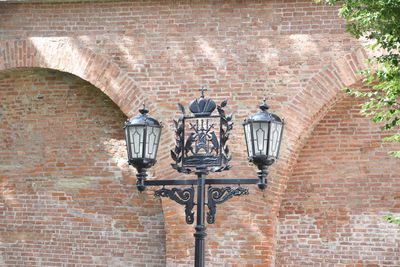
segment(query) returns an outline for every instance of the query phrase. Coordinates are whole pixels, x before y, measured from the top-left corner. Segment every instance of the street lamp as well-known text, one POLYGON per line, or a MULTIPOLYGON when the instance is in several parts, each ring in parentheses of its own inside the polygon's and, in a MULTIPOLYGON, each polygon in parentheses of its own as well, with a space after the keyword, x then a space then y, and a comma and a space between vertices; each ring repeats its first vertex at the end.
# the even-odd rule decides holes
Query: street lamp
POLYGON ((265 190, 266 184, 267 168, 275 162, 278 157, 283 130, 284 123, 277 115, 267 112, 269 108, 264 99, 263 103, 258 107, 262 110, 252 115, 247 119, 243 123, 249 161, 254 163, 259 168, 259 180, 258 187, 265 190))
POLYGON ((124 127, 127 148, 128 160, 129 164, 133 166, 137 169, 137 187, 139 191, 143 191, 145 188, 144 182, 147 175, 146 169, 152 167, 156 162, 156 158, 162 126, 157 120, 147 115, 148 111, 143 104, 143 108, 139 109, 140 115, 127 120, 124 127))
POLYGON ((277 115, 267 112, 268 108, 265 102, 260 106, 261 111, 252 115, 243 123, 249 161, 255 164, 258 168, 258 179, 244 178, 207 179, 208 172, 220 172, 229 170, 231 157, 229 148, 227 143, 233 126, 232 114, 227 115, 224 109, 228 103, 225 99, 219 106, 211 99, 204 96, 205 89, 201 89, 201 96, 190 103, 189 108, 191 114, 187 114, 183 105, 178 104, 181 115, 174 121, 176 145, 171 151, 171 157, 174 162, 171 166, 178 172, 187 174, 192 173, 197 174, 197 179, 185 180, 148 180, 146 171, 156 163, 156 158, 162 127, 158 121, 147 115, 148 111, 144 106, 139 110, 141 114, 128 120, 125 124, 125 131, 128 159, 129 164, 137 168, 137 189, 142 192, 148 186, 163 186, 154 192, 154 196, 167 197, 184 206, 186 223, 194 224, 194 214, 193 209, 196 204, 197 210, 195 232, 195 267, 203 267, 205 263, 204 257, 206 229, 205 218, 208 224, 215 223, 216 207, 234 196, 249 195, 248 189, 239 186, 245 184, 257 184, 260 189, 266 189, 267 169, 278 157, 284 123, 277 115), (179 186, 181 185, 192 186, 184 189, 177 187, 168 188, 164 186, 179 186), (237 187, 226 186, 217 188, 213 185, 231 185, 237 183, 237 187), (209 208, 205 215, 205 206, 209 208), (197 194, 194 189, 195 184, 197 188, 197 194), (196 194, 197 202, 193 201, 196 194), (212 114, 217 108, 217 114, 212 114), (208 185, 206 200, 206 185, 208 185))

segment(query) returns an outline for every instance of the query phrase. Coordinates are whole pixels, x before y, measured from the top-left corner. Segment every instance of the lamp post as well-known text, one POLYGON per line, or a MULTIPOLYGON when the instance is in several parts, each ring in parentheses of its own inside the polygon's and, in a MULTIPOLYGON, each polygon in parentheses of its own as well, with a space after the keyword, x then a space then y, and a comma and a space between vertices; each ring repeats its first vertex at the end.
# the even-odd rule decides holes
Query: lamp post
POLYGON ((248 189, 239 186, 245 184, 257 184, 260 189, 265 190, 267 182, 267 169, 278 157, 284 123, 277 115, 268 112, 268 107, 265 102, 260 107, 260 111, 246 119, 243 123, 249 161, 255 164, 258 168, 258 178, 236 178, 210 179, 206 176, 211 172, 220 172, 229 170, 231 157, 228 145, 229 135, 233 127, 232 114, 227 115, 224 109, 227 104, 227 99, 218 105, 211 99, 204 96, 205 89, 201 89, 201 96, 190 103, 189 108, 191 114, 187 114, 183 105, 178 104, 181 114, 177 120, 173 120, 175 129, 176 145, 171 151, 171 157, 174 162, 171 166, 178 172, 187 174, 192 173, 196 174, 197 179, 185 180, 148 180, 146 171, 156 163, 156 158, 162 127, 158 121, 148 115, 148 111, 144 106, 139 110, 140 115, 127 120, 124 127, 127 147, 128 162, 137 169, 137 187, 139 191, 143 191, 149 186, 161 186, 163 187, 154 191, 154 196, 167 197, 184 206, 186 223, 194 224, 194 216, 193 207, 197 206, 195 233, 195 267, 205 267, 205 240, 206 234, 205 219, 209 225, 215 223, 216 207, 234 196, 249 195, 248 189), (176 187, 168 188, 164 186, 186 186, 192 187, 182 188, 176 187), (222 187, 215 187, 215 185, 236 185, 237 187, 226 186, 222 187), (205 215, 205 205, 209 209, 205 215), (217 114, 212 114, 217 108, 217 114), (205 185, 209 185, 206 191, 205 185), (197 186, 197 192, 193 189, 197 186))

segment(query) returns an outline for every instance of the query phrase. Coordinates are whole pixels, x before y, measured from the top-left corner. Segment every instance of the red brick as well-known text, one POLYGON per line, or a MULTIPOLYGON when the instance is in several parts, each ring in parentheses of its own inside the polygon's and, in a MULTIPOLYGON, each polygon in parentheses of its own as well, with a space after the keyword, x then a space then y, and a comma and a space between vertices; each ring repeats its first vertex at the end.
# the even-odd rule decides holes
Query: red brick
MULTIPOLYGON (((118 110, 129 116, 137 113, 137 108, 145 101, 151 113, 165 123, 158 163, 150 172, 150 178, 175 178, 179 177, 170 167, 169 150, 173 144, 171 118, 177 116, 176 101, 186 104, 199 94, 196 89, 203 85, 211 89, 208 93, 218 101, 229 98, 228 108, 235 113, 235 130, 231 143, 234 158, 232 172, 212 175, 215 177, 255 177, 255 169, 247 163, 240 122, 251 112, 256 112, 258 101, 266 96, 272 110, 277 112, 287 123, 280 161, 271 168, 268 189, 263 193, 251 186, 251 196, 231 200, 218 210, 216 224, 208 226, 207 261, 212 266, 278 266, 276 251, 280 240, 277 216, 320 213, 317 224, 326 232, 321 236, 327 240, 335 239, 333 232, 348 221, 348 213, 339 204, 322 213, 320 207, 306 206, 300 210, 299 205, 307 200, 303 194, 296 203, 281 208, 281 200, 288 198, 284 189, 319 191, 325 186, 332 187, 333 197, 324 191, 326 201, 335 201, 336 197, 346 197, 343 188, 335 188, 327 177, 320 186, 311 187, 303 180, 293 179, 293 169, 306 177, 315 177, 319 170, 310 170, 313 162, 297 163, 299 156, 310 153, 319 161, 329 152, 335 162, 348 162, 345 173, 367 172, 373 163, 386 156, 386 151, 377 149, 378 143, 368 144, 372 137, 377 142, 379 135, 370 136, 367 120, 353 124, 347 119, 338 125, 335 117, 328 119, 318 133, 320 138, 309 138, 317 134, 313 130, 341 98, 341 86, 355 84, 359 79, 357 71, 365 66, 366 53, 361 43, 344 33, 344 21, 337 19, 337 8, 316 5, 310 0, 264 1, 211 1, 183 2, 150 0, 118 2, 75 1, 52 3, 0 3, 0 68, 1 72, 0 87, 0 131, 7 131, 6 138, 0 137, 0 164, 13 165, 24 159, 34 160, 15 170, 1 174, 2 192, 7 198, 3 205, 14 209, 18 216, 6 220, 26 221, 25 228, 32 228, 27 213, 38 210, 38 218, 52 218, 39 230, 63 234, 61 240, 70 240, 53 248, 48 243, 39 243, 36 249, 15 245, 7 258, 7 265, 36 265, 33 259, 21 256, 21 251, 34 253, 44 266, 64 262, 68 265, 110 265, 112 260, 117 264, 131 266, 150 259, 149 265, 188 266, 193 258, 193 227, 184 224, 183 208, 167 200, 160 201, 154 200, 150 192, 136 194, 134 171, 126 167, 121 128, 124 117, 118 110), (12 125, 20 126, 21 121, 31 125, 33 148, 21 140, 15 150, 17 136, 10 135, 12 125), (332 145, 332 139, 320 144, 320 139, 333 134, 356 134, 358 130, 359 139, 332 145), (370 167, 361 168, 358 158, 348 158, 347 153, 368 154, 371 159, 370 167), (59 134, 51 132, 60 128, 66 131, 68 147, 55 143, 59 134), (53 69, 46 73, 32 69, 23 75, 15 69, 19 67, 53 69), (84 244, 84 249, 71 250, 71 244, 84 244), (100 249, 94 249, 89 239, 97 240, 100 249), (8 116, 4 124, 2 113, 5 105, 8 116), (118 253, 107 250, 106 240, 118 253), (97 87, 91 90, 80 78, 97 87), (65 192, 54 198, 50 192, 65 192), (9 183, 11 178, 27 182, 9 183), (99 240, 102 232, 107 232, 107 238, 99 240), (75 236, 88 228, 81 239, 75 236), (39 88, 40 97, 32 86, 39 88), (112 216, 122 216, 119 222, 112 216), (62 206, 52 207, 53 201, 62 206), (358 141, 367 143, 360 147, 358 141), (336 153, 340 149, 346 153, 336 153)), ((369 186, 389 188, 397 174, 370 174, 369 186), (378 181, 382 178, 389 179, 387 183, 378 181)), ((310 265, 306 256, 292 262, 298 266, 310 265)), ((386 204, 387 199, 373 199, 377 205, 386 204)), ((347 187, 361 186, 345 179, 347 187)), ((391 199, 394 209, 399 208, 396 199, 391 199)), ((359 208, 368 207, 369 203, 358 203, 359 208)), ((326 261, 332 265, 337 263, 333 258, 326 261)), ((345 116, 345 110, 339 110, 337 115, 345 116)), ((315 228, 309 235, 315 237, 315 228)), ((314 262, 321 263, 317 256, 314 262)))

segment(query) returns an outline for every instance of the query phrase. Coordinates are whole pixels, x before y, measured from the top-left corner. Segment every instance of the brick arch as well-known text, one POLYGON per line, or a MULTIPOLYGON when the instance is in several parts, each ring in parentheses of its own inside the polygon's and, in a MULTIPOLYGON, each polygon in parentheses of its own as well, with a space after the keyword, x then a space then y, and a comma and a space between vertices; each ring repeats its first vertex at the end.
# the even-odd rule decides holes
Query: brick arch
POLYGON ((276 260, 275 266, 312 266, 317 265, 370 266, 399 266, 400 260, 393 249, 400 240, 400 234, 396 226, 388 224, 382 218, 385 213, 400 213, 400 200, 397 196, 400 189, 400 183, 397 178, 400 168, 399 161, 386 153, 400 146, 380 141, 385 134, 380 131, 379 126, 370 121, 359 113, 359 106, 364 100, 348 96, 344 96, 334 104, 313 129, 302 148, 287 184, 278 215, 278 228, 276 260), (370 242, 371 235, 376 240, 388 240, 381 243, 370 242))
POLYGON ((367 52, 362 48, 360 48, 334 61, 325 67, 310 79, 306 87, 301 91, 282 109, 281 113, 288 127, 291 127, 291 131, 285 141, 285 146, 291 149, 282 157, 286 157, 287 174, 289 176, 300 152, 305 142, 308 138, 317 124, 332 107, 338 101, 344 97, 342 90, 344 86, 351 86, 359 83, 361 77, 358 72, 366 67, 366 61, 368 57, 367 52))
MULTIPOLYGON (((361 78, 358 72, 366 67, 365 62, 367 58, 367 55, 364 49, 361 48, 341 58, 336 60, 318 73, 311 79, 305 89, 297 94, 289 105, 289 112, 299 114, 296 117, 296 121, 300 120, 303 122, 300 129, 298 129, 298 136, 302 139, 307 139, 307 134, 311 132, 309 125, 315 125, 321 118, 341 96, 342 88, 346 86, 351 86, 358 82, 361 78)), ((287 118, 288 124, 293 117, 293 116, 287 118)))
POLYGON ((114 63, 109 60, 98 55, 91 50, 82 46, 77 40, 68 37, 60 38, 38 38, 32 37, 21 40, 7 40, 0 42, 0 71, 10 69, 24 67, 36 67, 53 69, 73 74, 91 83, 105 93, 112 101, 116 103, 123 113, 130 115, 134 111, 131 107, 137 107, 141 103, 145 101, 145 98, 138 89, 133 79, 129 77, 127 73, 122 70, 114 63))
POLYGON ((72 74, 43 68, 14 68, 0 73, 0 120, 0 206, 3 214, 0 228, 1 251, 5 250, 6 257, 0 257, 0 265, 14 265, 55 264, 62 261, 78 265, 92 265, 111 266, 116 264, 126 266, 138 266, 145 261, 154 266, 164 266, 165 237, 163 215, 160 202, 151 195, 138 193, 135 186, 133 171, 125 162, 125 148, 121 126, 125 116, 115 104, 105 94, 88 82, 72 74), (20 251, 30 251, 23 256, 20 251), (111 237, 110 240, 102 241, 105 237, 111 237), (80 251, 79 256, 74 252, 80 251))
POLYGON ((305 143, 311 135, 314 128, 333 106, 345 96, 341 89, 346 86, 351 86, 358 83, 361 77, 358 72, 366 67, 367 52, 362 48, 358 49, 334 61, 327 65, 312 77, 302 91, 298 92, 294 98, 286 104, 282 106, 282 110, 279 112, 285 120, 286 126, 285 139, 283 142, 283 148, 281 152, 281 159, 279 162, 278 178, 271 176, 270 193, 274 196, 271 202, 271 213, 273 224, 271 229, 274 236, 274 240, 273 251, 270 256, 272 261, 275 261, 277 228, 278 221, 276 219, 279 212, 282 200, 285 193, 287 184, 292 174, 299 155, 305 143))

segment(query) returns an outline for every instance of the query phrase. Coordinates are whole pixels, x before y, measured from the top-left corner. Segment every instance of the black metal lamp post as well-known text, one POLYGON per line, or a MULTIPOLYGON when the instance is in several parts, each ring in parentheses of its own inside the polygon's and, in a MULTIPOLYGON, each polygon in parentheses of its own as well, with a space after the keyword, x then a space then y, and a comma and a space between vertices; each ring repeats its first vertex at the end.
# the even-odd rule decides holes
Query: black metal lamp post
POLYGON ((227 142, 231 131, 233 127, 232 114, 227 115, 224 110, 227 100, 218 105, 211 99, 204 96, 204 89, 201 89, 201 96, 190 103, 189 108, 192 114, 186 114, 185 109, 182 105, 178 104, 181 115, 178 120, 174 120, 176 139, 175 149, 171 150, 171 156, 174 162, 171 166, 180 173, 193 173, 197 174, 197 179, 187 180, 146 180, 146 170, 156 164, 156 157, 162 126, 158 121, 147 115, 148 111, 144 106, 139 110, 140 115, 130 119, 124 124, 129 164, 137 168, 137 189, 142 192, 148 186, 162 186, 162 189, 155 190, 154 195, 169 198, 184 206, 186 223, 191 224, 195 221, 193 209, 197 205, 197 211, 195 231, 195 267, 204 267, 205 262, 204 257, 206 229, 205 218, 208 224, 215 223, 216 206, 235 196, 250 194, 248 189, 239 186, 245 184, 257 184, 260 189, 266 189, 267 169, 278 157, 284 123, 277 115, 267 112, 268 106, 264 102, 260 107, 261 111, 251 116, 243 122, 249 160, 259 167, 258 179, 242 178, 206 179, 208 172, 222 172, 230 169, 229 162, 231 158, 227 142), (174 187, 169 189, 164 186, 178 186, 180 185, 188 185, 192 186, 184 189, 174 187), (231 185, 235 184, 239 185, 234 188, 230 186, 220 187, 214 187, 214 185, 231 185), (219 115, 212 115, 216 107, 219 115), (209 208, 205 215, 205 206, 209 208), (194 189, 195 184, 197 188, 197 194, 194 189), (197 202, 193 201, 196 194, 197 202), (206 185, 208 185, 206 197, 206 185))

